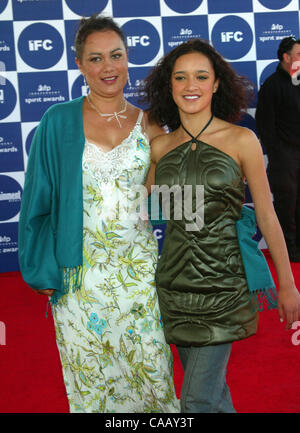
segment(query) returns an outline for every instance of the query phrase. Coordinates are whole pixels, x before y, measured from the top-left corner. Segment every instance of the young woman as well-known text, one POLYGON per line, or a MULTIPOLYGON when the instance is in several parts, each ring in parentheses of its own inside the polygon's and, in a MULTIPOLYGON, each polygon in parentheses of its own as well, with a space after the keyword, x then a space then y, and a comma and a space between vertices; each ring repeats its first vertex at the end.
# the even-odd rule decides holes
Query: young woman
POLYGON ((161 128, 148 122, 146 115, 124 99, 123 92, 128 76, 128 60, 125 36, 113 20, 96 15, 81 21, 75 43, 77 64, 89 86, 89 96, 51 107, 42 118, 31 147, 22 202, 19 231, 20 266, 25 281, 38 292, 50 296, 65 384, 71 412, 180 412, 174 388, 171 351, 164 338, 154 280, 154 273, 157 260, 157 243, 150 228, 127 207, 133 187, 144 184, 150 164, 150 148, 148 138, 162 133, 161 128))
POLYGON ((251 303, 237 237, 236 221, 240 218, 245 189, 244 178, 247 180, 255 207, 259 227, 266 241, 276 267, 279 281, 278 300, 278 309, 281 320, 285 317, 288 329, 300 316, 300 297, 294 281, 282 232, 273 208, 261 147, 254 134, 250 130, 230 123, 237 120, 242 109, 246 108, 248 84, 235 73, 209 43, 201 40, 191 40, 174 49, 164 57, 146 80, 146 98, 150 104, 149 113, 151 119, 162 125, 167 125, 171 133, 152 139, 152 165, 148 182, 158 186, 167 185, 170 189, 176 185, 193 188, 192 201, 196 222, 193 230, 187 230, 191 213, 185 214, 184 193, 182 203, 182 219, 174 218, 179 205, 171 193, 171 216, 167 223, 163 248, 156 276, 157 287, 167 343, 176 344, 185 372, 181 397, 182 412, 235 412, 226 382, 226 369, 233 341, 246 338, 256 333, 258 316, 251 303), (197 203, 196 185, 204 185, 204 224, 201 224, 201 204, 197 203))

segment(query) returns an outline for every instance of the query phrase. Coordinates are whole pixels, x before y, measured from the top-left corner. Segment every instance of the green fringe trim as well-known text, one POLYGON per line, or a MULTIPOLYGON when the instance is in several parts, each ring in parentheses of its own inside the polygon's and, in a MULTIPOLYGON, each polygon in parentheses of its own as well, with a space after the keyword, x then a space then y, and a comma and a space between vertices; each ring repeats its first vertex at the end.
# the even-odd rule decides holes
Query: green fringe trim
POLYGON ((83 267, 80 265, 76 267, 72 267, 64 268, 64 276, 63 283, 64 293, 68 293, 71 288, 73 293, 81 288, 83 272, 83 267))
POLYGON ((261 312, 267 309, 268 310, 276 309, 278 308, 277 297, 277 293, 276 288, 271 288, 267 289, 261 289, 251 292, 250 293, 250 297, 253 307, 254 305, 255 310, 261 312))
POLYGON ((51 298, 51 305, 56 305, 61 297, 67 294, 71 289, 73 293, 81 288, 83 275, 83 267, 84 266, 80 265, 75 267, 65 267, 62 271, 63 275, 62 288, 60 291, 56 290, 51 298))

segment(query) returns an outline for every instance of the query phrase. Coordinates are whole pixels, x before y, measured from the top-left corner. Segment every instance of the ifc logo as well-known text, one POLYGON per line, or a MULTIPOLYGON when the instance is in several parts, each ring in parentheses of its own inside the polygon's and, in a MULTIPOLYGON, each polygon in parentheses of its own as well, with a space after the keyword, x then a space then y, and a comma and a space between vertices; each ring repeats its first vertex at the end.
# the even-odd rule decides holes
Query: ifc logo
POLYGON ((155 58, 159 51, 161 43, 159 34, 154 26, 147 21, 138 19, 130 20, 121 27, 126 37, 129 50, 129 62, 133 64, 140 65, 145 64, 149 62, 155 58))
POLYGON ((54 27, 44 23, 35 23, 25 28, 19 37, 18 44, 18 48, 20 55, 26 64, 36 69, 40 69, 40 70, 49 68, 55 65, 59 61, 62 56, 64 48, 63 40, 59 32, 54 27))
POLYGON ((248 23, 242 18, 235 16, 227 16, 220 19, 215 25, 212 31, 212 41, 214 46, 225 58, 233 60, 244 57, 249 51, 253 42, 253 33, 248 23))

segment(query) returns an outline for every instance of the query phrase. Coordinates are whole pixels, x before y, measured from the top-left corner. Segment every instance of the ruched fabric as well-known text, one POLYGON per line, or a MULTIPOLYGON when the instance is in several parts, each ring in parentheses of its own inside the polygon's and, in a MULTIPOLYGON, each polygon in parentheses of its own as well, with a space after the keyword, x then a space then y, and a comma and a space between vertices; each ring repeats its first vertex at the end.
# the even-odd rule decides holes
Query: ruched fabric
POLYGON ((179 185, 183 194, 180 198, 179 194, 159 195, 163 210, 170 205, 170 217, 167 221, 164 243, 156 275, 156 281, 160 306, 167 342, 183 346, 196 346, 226 343, 245 338, 256 333, 258 317, 251 303, 237 237, 236 222, 240 217, 242 204, 244 200, 245 187, 240 169, 232 157, 207 143, 198 141, 195 150, 192 149, 192 140, 182 144, 163 156, 157 165, 155 182, 157 186, 165 185, 170 188, 179 185), (191 223, 189 216, 199 210, 204 205, 204 224, 196 230, 187 230, 191 223), (190 186, 192 209, 187 213, 187 197, 184 192, 184 186, 190 186), (196 185, 204 185, 204 203, 196 193, 196 185), (177 218, 180 205, 182 207, 181 218, 177 218))

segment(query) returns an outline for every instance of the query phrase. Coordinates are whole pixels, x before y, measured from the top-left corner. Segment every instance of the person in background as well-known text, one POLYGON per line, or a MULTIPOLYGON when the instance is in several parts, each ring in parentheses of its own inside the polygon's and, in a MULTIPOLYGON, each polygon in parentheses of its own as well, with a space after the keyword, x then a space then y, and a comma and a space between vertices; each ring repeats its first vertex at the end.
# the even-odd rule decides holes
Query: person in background
POLYGON ((50 296, 64 380, 71 412, 131 413, 146 412, 179 412, 179 405, 174 388, 172 353, 165 340, 155 286, 154 275, 157 259, 157 242, 149 225, 128 205, 134 198, 134 187, 144 184, 150 164, 150 139, 163 132, 161 128, 148 121, 148 116, 124 99, 123 90, 128 78, 128 58, 126 40, 122 31, 111 18, 95 15, 82 19, 75 39, 76 61, 89 87, 88 95, 69 102, 52 106, 44 115, 36 132, 31 146, 22 201, 19 228, 19 249, 20 267, 24 280, 39 293, 50 296))
POLYGON ((256 123, 258 135, 268 157, 268 177, 274 201, 274 205, 280 224, 282 228, 291 262, 300 262, 300 121, 300 88, 297 74, 300 67, 300 40, 292 37, 282 39, 277 52, 279 63, 275 72, 265 80, 259 91, 256 112, 256 123))
POLYGON ((177 185, 185 190, 192 186, 189 200, 193 205, 194 218, 187 212, 185 200, 175 200, 176 194, 170 194, 170 217, 167 221, 164 242, 156 275, 156 283, 167 343, 176 345, 184 370, 184 376, 181 394, 181 409, 183 413, 222 412, 235 412, 226 379, 226 370, 233 342, 256 334, 258 315, 251 302, 237 236, 236 223, 240 218, 245 192, 244 177, 247 180, 254 203, 258 224, 268 246, 277 271, 279 283, 278 296, 278 310, 281 321, 286 320, 287 329, 300 317, 300 295, 295 285, 282 232, 272 202, 261 146, 256 137, 249 129, 235 125, 242 109, 246 108, 248 83, 234 72, 229 65, 208 42, 196 38, 182 44, 167 54, 147 77, 145 87, 146 100, 149 105, 149 118, 163 126, 167 125, 170 133, 154 138, 151 143, 152 161, 148 182, 156 188, 166 185, 170 189, 177 185), (197 186, 204 186, 204 199, 197 198, 197 186), (182 218, 178 217, 179 206, 182 206, 182 218), (201 212, 204 205, 204 222, 201 212))

